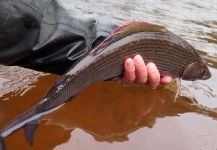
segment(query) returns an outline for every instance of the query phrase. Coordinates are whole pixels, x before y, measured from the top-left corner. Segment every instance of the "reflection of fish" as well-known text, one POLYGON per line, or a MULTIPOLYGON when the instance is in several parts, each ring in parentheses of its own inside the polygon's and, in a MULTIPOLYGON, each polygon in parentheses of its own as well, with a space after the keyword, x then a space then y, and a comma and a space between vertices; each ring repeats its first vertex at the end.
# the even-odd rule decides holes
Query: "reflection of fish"
POLYGON ((74 97, 84 88, 92 83, 99 81, 110 79, 123 75, 123 63, 126 58, 134 56, 136 54, 141 54, 146 63, 151 61, 155 63, 160 71, 161 75, 169 75, 175 78, 181 78, 187 80, 208 79, 211 75, 207 67, 197 53, 194 48, 181 38, 170 32, 160 25, 144 22, 129 22, 119 27, 102 43, 89 54, 85 56, 79 61, 64 75, 61 78, 52 88, 44 99, 39 103, 13 120, 3 128, 0 132, 2 138, 7 136, 18 129, 24 126, 24 133, 27 141, 31 144, 33 143, 34 132, 38 124, 41 117, 59 106, 68 100, 74 97))

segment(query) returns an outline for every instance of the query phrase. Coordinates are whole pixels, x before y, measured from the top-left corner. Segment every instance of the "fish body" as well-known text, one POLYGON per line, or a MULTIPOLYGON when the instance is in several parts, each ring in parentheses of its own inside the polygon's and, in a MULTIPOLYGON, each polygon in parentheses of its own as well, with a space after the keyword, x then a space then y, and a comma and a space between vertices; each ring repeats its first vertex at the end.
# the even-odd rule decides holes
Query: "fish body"
POLYGON ((187 80, 206 79, 210 78, 211 75, 208 69, 194 48, 187 42, 171 32, 162 26, 146 22, 129 22, 119 27, 111 33, 112 34, 88 54, 84 56, 73 65, 57 82, 50 90, 43 100, 10 122, 3 128, 0 131, 1 139, 11 134, 23 126, 26 139, 28 143, 33 144, 34 132, 42 116, 52 111, 77 95, 84 88, 93 83, 122 76, 124 71, 123 64, 126 58, 132 57, 139 53, 143 58, 145 63, 154 62, 162 76, 168 75, 174 78, 181 78, 187 80))

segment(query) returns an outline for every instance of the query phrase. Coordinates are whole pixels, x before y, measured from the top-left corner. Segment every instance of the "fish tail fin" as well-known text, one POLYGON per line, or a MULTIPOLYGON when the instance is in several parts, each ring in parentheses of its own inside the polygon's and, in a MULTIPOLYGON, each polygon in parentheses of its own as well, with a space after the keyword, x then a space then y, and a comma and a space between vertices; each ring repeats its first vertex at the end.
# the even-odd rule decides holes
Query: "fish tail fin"
POLYGON ((6 150, 6 148, 3 137, 0 136, 0 150, 6 150))
POLYGON ((3 138, 9 135, 10 135, 15 132, 21 128, 24 128, 24 135, 27 142, 31 145, 33 145, 33 141, 35 133, 36 130, 40 121, 42 116, 36 114, 38 114, 39 113, 36 105, 14 119, 7 124, 6 125, 4 128, 2 128, 0 132, 1 138, 0 140, 1 144, 0 146, 4 146, 3 142, 3 138))

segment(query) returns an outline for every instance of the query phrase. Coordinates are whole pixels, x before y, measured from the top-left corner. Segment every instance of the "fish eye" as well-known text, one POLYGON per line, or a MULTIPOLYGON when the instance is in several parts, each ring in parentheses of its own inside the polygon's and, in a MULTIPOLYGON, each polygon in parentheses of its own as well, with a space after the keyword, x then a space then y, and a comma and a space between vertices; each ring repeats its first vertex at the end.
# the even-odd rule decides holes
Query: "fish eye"
POLYGON ((204 70, 203 68, 201 71, 201 74, 205 74, 206 72, 205 68, 204 70))

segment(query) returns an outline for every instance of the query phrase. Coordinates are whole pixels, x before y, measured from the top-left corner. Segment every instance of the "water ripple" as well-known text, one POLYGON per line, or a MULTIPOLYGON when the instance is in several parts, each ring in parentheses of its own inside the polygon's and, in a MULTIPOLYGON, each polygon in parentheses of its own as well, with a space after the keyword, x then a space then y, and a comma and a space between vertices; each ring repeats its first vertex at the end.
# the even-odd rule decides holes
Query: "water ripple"
POLYGON ((0 65, 0 97, 2 97, 7 94, 10 93, 10 96, 9 98, 8 96, 2 99, 2 100, 6 100, 10 99, 10 97, 15 96, 19 95, 22 96, 32 88, 35 86, 32 84, 37 82, 39 77, 42 76, 47 75, 44 73, 35 71, 28 69, 23 68, 15 66, 6 66, 0 65))

